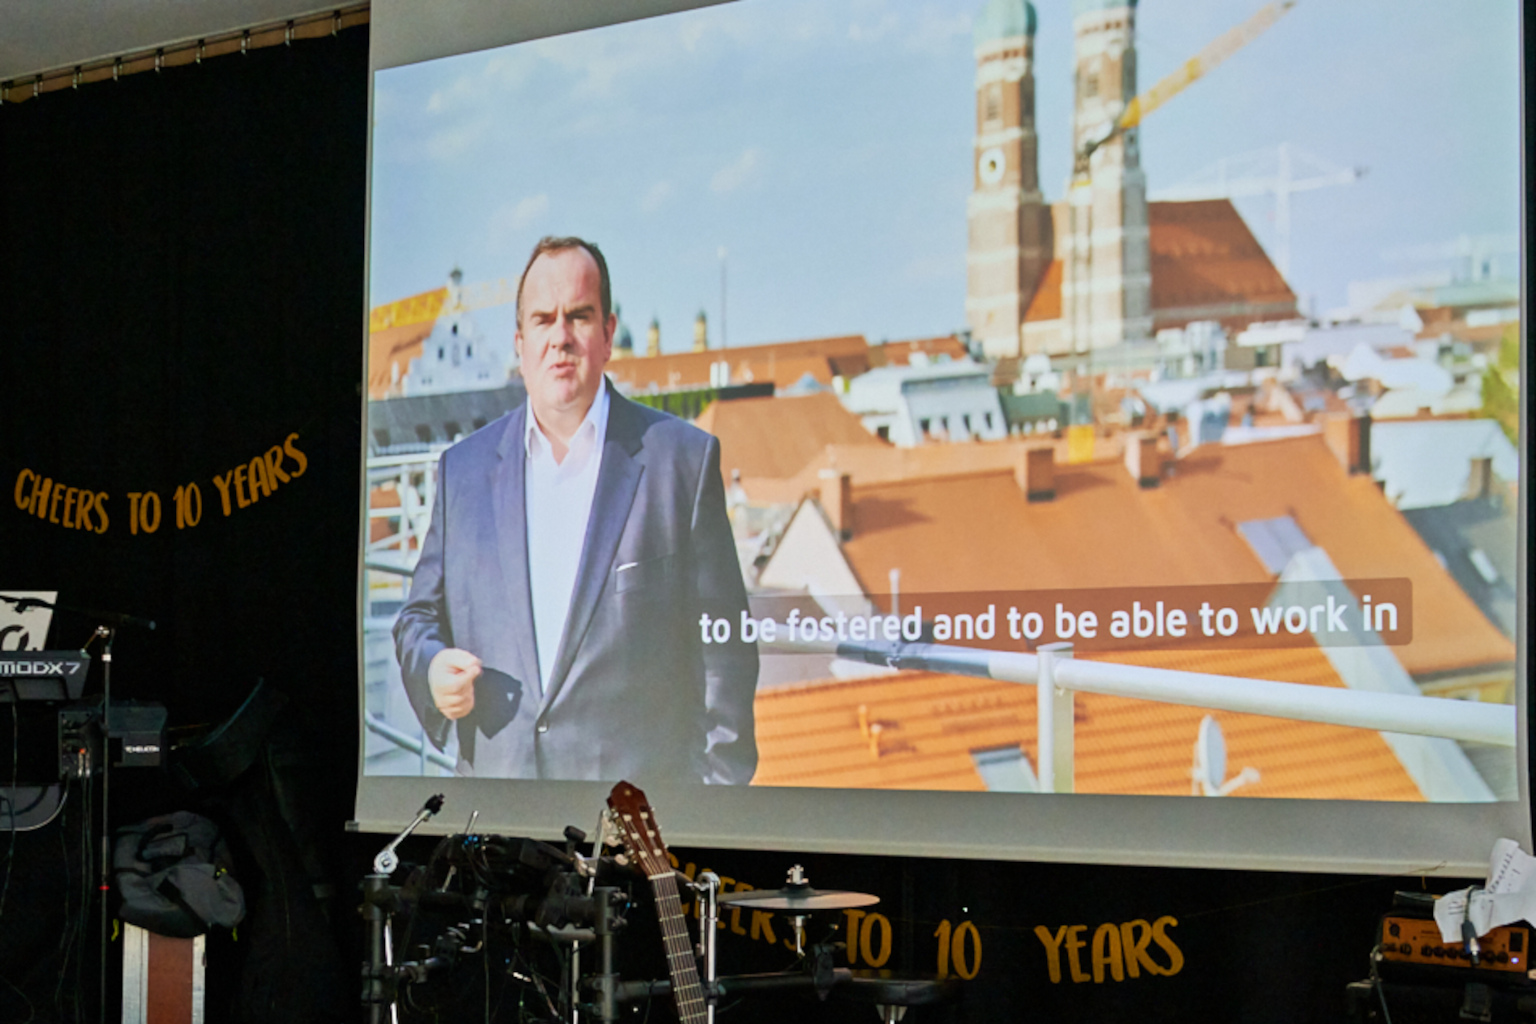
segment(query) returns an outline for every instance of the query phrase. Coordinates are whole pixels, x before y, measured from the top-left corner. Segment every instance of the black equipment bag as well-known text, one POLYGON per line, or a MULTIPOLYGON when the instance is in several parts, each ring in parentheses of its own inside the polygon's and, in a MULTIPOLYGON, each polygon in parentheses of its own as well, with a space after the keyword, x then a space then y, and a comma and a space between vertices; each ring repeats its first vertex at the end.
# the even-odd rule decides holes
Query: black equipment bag
POLYGON ((245 916, 244 892, 229 870, 232 858, 215 822, 190 812, 178 811, 117 830, 113 864, 121 900, 120 919, 161 935, 188 938, 206 933, 213 927, 233 928, 245 916))

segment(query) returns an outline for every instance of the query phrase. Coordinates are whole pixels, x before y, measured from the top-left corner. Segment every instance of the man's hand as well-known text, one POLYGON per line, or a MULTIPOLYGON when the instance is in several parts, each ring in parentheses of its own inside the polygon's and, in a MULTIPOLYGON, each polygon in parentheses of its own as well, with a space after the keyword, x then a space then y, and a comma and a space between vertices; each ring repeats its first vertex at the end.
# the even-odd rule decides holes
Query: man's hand
POLYGON ((435 655, 429 665, 427 677, 434 703, 440 712, 450 720, 459 720, 474 710, 474 682, 481 675, 482 663, 480 659, 466 650, 446 647, 435 655))

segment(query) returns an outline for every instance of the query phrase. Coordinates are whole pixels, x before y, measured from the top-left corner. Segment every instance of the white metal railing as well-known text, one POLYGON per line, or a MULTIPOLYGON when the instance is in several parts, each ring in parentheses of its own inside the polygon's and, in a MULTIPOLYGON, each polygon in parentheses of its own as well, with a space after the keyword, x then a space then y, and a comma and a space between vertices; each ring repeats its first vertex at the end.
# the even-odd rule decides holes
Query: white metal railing
POLYGON ((456 769, 456 761, 431 747, 430 742, 423 737, 414 737, 394 727, 372 712, 364 711, 364 725, 373 733, 401 748, 420 757, 422 762, 422 775, 427 775, 426 766, 429 763, 452 771, 456 769))
POLYGON ((408 576, 428 528, 436 482, 438 462, 442 451, 441 447, 427 452, 372 456, 367 461, 367 480, 370 493, 383 484, 392 483, 399 500, 399 505, 368 508, 368 521, 384 520, 393 527, 388 535, 367 541, 365 559, 368 567, 377 571, 396 572, 398 565, 408 576))
MULTIPOLYGON (((370 528, 376 520, 390 524, 389 533, 375 540, 370 535, 365 546, 363 565, 368 575, 365 581, 365 603, 374 597, 391 598, 405 596, 429 524, 440 456, 446 445, 438 445, 427 451, 369 457, 365 467, 370 500, 374 489, 391 482, 400 502, 394 506, 368 507, 367 520, 370 528)), ((415 735, 400 729, 372 711, 364 711, 364 724, 369 732, 419 758, 421 775, 428 775, 431 765, 451 771, 455 770, 454 759, 434 749, 424 735, 415 735)), ((371 664, 365 667, 365 686, 388 684, 388 677, 380 678, 371 664)), ((370 618, 365 626, 365 634, 375 629, 386 631, 393 615, 379 623, 370 618)))
POLYGON ((926 643, 894 644, 779 641, 760 645, 765 652, 834 654, 840 658, 899 669, 926 670, 1037 686, 1039 732, 1038 773, 1041 791, 1070 792, 1073 787, 1073 694, 1082 692, 1421 736, 1436 737, 1509 748, 1517 743, 1515 706, 1216 675, 1074 659, 1071 644, 1044 644, 1036 654, 994 651, 926 643))

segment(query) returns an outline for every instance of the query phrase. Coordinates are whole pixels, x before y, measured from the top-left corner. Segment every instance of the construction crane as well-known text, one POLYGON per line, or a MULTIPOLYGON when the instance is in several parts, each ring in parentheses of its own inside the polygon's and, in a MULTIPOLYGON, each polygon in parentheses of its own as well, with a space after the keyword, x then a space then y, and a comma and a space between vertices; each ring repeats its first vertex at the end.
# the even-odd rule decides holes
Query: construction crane
POLYGON ((1155 201, 1178 201, 1225 198, 1230 199, 1269 194, 1275 195, 1276 265, 1283 278, 1290 279, 1290 207, 1292 194, 1331 186, 1351 184, 1367 174, 1365 167, 1340 167, 1285 143, 1277 146, 1222 159, 1204 169, 1183 183, 1159 190, 1151 197, 1155 201))
MULTIPOLYGON (((1092 159, 1095 152, 1140 124, 1145 117, 1229 58, 1272 26, 1295 5, 1296 0, 1275 0, 1263 7, 1241 24, 1218 37, 1147 91, 1133 98, 1103 130, 1090 136, 1075 152, 1072 182, 1069 187, 1070 229, 1075 237, 1092 238, 1092 203, 1088 196, 1092 189, 1092 159)), ((1088 353, 1091 368, 1094 343, 1092 333, 1092 291, 1088 302, 1074 294, 1071 313, 1064 309, 1063 316, 1071 323, 1072 348, 1088 353)), ((1072 280, 1083 281, 1093 280, 1091 243, 1085 251, 1074 250, 1072 280)))
POLYGON ((1091 157, 1096 150, 1140 123, 1142 119, 1220 64, 1269 28, 1295 5, 1296 0, 1278 0, 1263 7, 1245 22, 1223 34, 1144 93, 1132 99, 1104 134, 1085 143, 1075 155, 1074 175, 1080 179, 1088 176, 1091 157))
POLYGON ((462 285, 462 272, 456 268, 451 272, 449 282, 442 287, 374 307, 370 311, 369 332, 374 333, 389 328, 434 322, 442 315, 476 310, 516 302, 516 281, 504 278, 479 282, 469 285, 462 285))

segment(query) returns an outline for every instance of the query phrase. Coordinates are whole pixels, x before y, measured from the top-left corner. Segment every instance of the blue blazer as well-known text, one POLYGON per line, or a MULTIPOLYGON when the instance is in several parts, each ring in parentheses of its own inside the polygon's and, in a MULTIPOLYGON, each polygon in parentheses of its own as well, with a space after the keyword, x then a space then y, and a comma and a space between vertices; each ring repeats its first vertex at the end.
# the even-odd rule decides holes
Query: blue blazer
POLYGON ((525 496, 525 404, 451 447, 442 455, 431 522, 394 635, 405 688, 427 735, 442 750, 452 724, 435 708, 427 681, 428 663, 444 647, 462 647, 480 658, 486 670, 477 681, 475 711, 457 722, 461 773, 484 777, 590 780, 688 780, 733 784, 750 782, 757 760, 752 709, 759 663, 755 647, 734 640, 747 599, 726 512, 718 439, 676 418, 629 401, 609 387, 610 409, 597 482, 567 624, 549 679, 540 679, 529 582, 525 496), (708 645, 701 640, 700 617, 705 613, 731 621, 733 642, 708 645))

